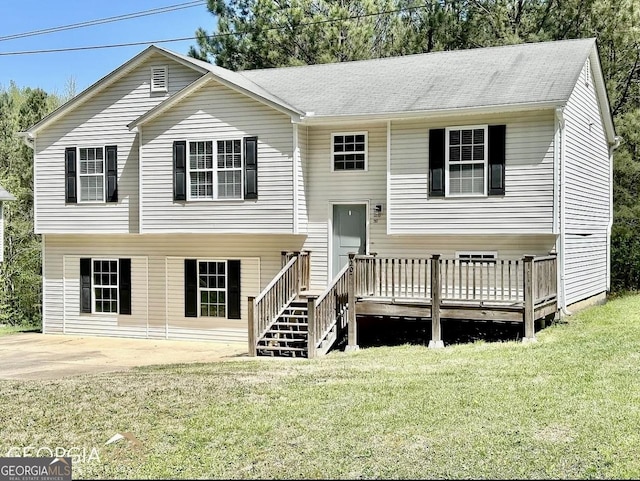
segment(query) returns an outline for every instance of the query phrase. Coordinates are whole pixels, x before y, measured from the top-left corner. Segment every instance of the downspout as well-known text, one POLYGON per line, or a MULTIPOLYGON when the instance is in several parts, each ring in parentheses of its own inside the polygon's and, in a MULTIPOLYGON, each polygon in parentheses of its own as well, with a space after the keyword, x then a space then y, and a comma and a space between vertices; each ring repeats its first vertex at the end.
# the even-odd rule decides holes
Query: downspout
POLYGON ((606 271, 607 279, 606 287, 607 291, 610 291, 611 285, 611 238, 613 219, 613 153, 620 145, 621 141, 621 137, 615 135, 614 142, 609 145, 609 221, 607 227, 607 267, 606 271))
POLYGON ((566 230, 565 185, 566 181, 565 156, 566 151, 565 146, 566 139, 565 132, 564 108, 557 108, 555 112, 557 125, 557 140, 559 143, 558 155, 559 183, 559 196, 560 200, 559 217, 559 235, 557 241, 557 251, 558 265, 557 274, 558 296, 560 315, 562 317, 572 314, 566 310, 565 269, 565 242, 566 230))

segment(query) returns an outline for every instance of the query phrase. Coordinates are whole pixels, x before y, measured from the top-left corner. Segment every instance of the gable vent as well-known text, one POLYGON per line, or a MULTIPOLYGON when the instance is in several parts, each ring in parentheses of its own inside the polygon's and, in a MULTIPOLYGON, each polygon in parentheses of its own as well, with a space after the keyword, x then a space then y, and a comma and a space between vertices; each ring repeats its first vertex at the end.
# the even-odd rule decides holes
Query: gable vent
POLYGON ((151 92, 168 92, 168 69, 165 65, 161 67, 152 67, 151 72, 151 92))
POLYGON ((591 59, 587 58, 585 68, 585 76, 584 74, 585 80, 585 84, 587 87, 590 86, 591 80, 591 69, 590 60, 591 59))

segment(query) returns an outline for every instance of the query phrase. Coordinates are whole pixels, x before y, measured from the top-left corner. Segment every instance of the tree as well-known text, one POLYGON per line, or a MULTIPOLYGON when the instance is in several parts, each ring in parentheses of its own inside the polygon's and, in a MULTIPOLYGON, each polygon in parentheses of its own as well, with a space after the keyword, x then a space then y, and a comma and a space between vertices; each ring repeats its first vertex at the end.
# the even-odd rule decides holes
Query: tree
POLYGON ((17 200, 4 203, 5 240, 4 261, 0 266, 0 322, 12 324, 38 324, 41 319, 41 256, 40 237, 34 234, 33 211, 33 151, 25 145, 17 133, 33 125, 58 105, 58 99, 39 89, 21 89, 12 83, 8 89, 0 89, 0 182, 17 200))

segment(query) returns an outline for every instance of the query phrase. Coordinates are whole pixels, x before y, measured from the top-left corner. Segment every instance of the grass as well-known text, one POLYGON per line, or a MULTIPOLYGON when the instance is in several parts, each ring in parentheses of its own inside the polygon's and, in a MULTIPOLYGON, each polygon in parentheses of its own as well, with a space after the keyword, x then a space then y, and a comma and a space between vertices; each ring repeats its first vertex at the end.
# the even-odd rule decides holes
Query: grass
POLYGON ((376 347, 349 354, 337 352, 318 360, 259 360, 143 368, 132 371, 52 381, 3 381, 0 393, 0 456, 13 446, 36 446, 97 448, 99 461, 74 463, 74 478, 264 478, 360 478, 639 479, 640 467, 640 296, 627 296, 589 310, 538 332, 538 344, 476 342, 433 351, 420 346, 376 347), (124 442, 104 445, 114 433, 130 431, 144 444, 141 448, 124 442))
POLYGON ((25 332, 41 332, 41 328, 39 326, 31 325, 16 325, 18 326, 5 325, 1 324, 0 327, 0 336, 18 333, 25 332))

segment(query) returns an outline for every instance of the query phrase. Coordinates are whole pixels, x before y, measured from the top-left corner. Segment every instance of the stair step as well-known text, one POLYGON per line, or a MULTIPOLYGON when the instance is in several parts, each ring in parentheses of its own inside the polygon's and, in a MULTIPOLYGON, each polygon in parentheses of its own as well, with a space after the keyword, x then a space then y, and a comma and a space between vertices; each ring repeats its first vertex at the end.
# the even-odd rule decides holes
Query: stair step
POLYGON ((270 334, 278 335, 289 334, 302 334, 306 335, 308 331, 304 330, 298 330, 283 329, 279 329, 275 330, 266 331, 268 332, 264 334, 266 336, 270 334))
POLYGON ((308 327, 308 323, 306 322, 300 322, 280 321, 276 321, 272 326, 272 328, 276 326, 292 327, 297 326, 304 327, 308 327))
POLYGON ((283 351, 302 352, 306 352, 307 348, 306 347, 302 348, 294 347, 271 346, 258 346, 257 349, 260 350, 265 350, 272 351, 279 350, 283 351))

